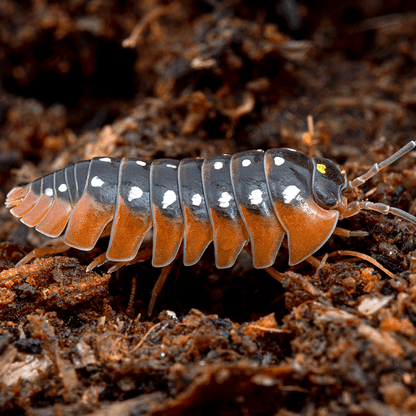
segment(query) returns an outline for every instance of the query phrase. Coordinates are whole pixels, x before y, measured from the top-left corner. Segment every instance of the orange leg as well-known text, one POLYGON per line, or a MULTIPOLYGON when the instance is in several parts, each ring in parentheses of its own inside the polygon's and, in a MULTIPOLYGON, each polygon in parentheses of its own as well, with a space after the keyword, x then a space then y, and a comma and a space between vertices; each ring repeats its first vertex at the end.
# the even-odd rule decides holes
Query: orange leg
POLYGON ((346 237, 364 237, 369 235, 369 233, 365 231, 353 231, 345 229, 338 227, 336 227, 333 232, 333 234, 346 237))
POLYGON ((106 262, 107 260, 106 254, 105 252, 95 258, 87 267, 86 270, 86 272, 90 272, 93 268, 100 266, 106 262))
MULTIPOLYGON (((323 267, 325 266, 325 261, 326 263, 327 256, 324 256, 324 260, 320 260, 313 256, 308 256, 310 257, 305 258, 304 262, 305 261, 312 265, 317 271, 323 267)), ((278 271, 272 267, 268 267, 263 269, 263 270, 276 280, 282 283, 285 276, 284 274, 278 271)), ((244 248, 247 253, 251 255, 252 254, 250 248, 250 246, 247 246, 244 248)), ((286 240, 282 240, 282 246, 287 249, 288 245, 286 240)))
POLYGON ((138 275, 134 276, 132 280, 130 296, 128 305, 126 310, 126 314, 127 316, 131 316, 133 309, 134 300, 136 292, 137 284, 137 276, 138 275))
POLYGON ((152 256, 152 245, 149 245, 148 247, 138 252, 138 253, 135 258, 129 261, 126 261, 118 262, 111 267, 108 272, 112 273, 117 270, 126 265, 131 265, 137 263, 143 262, 149 260, 152 256))
MULTIPOLYGON (((174 261, 162 268, 161 274, 155 284, 152 291, 151 298, 148 309, 148 315, 152 314, 156 299, 162 289, 165 282, 173 267, 176 260, 182 253, 182 249, 180 249, 177 254, 174 261)), ((152 256, 152 244, 145 249, 139 252, 134 259, 129 261, 123 262, 119 262, 114 265, 109 269, 109 273, 111 273, 126 265, 131 265, 136 263, 143 262, 149 260, 152 256)), ((101 261, 97 258, 91 265, 97 260, 97 265, 101 261)), ((131 303, 130 299, 129 306, 131 303)))
MULTIPOLYGON (((304 259, 304 261, 305 261, 312 265, 315 269, 319 267, 321 263, 317 258, 313 256, 310 256, 304 259)), ((282 242, 282 246, 287 249, 288 249, 288 244, 286 239, 285 238, 282 242)), ((276 277, 271 274, 272 276, 272 277, 276 278, 276 277)), ((270 275, 269 271, 265 270, 269 273, 270 275)))
POLYGON ((67 244, 60 243, 60 244, 48 246, 41 248, 35 249, 33 250, 20 260, 16 265, 16 267, 18 267, 27 263, 34 258, 37 258, 52 254, 56 254, 64 251, 69 249, 70 248, 67 244))
POLYGON ((182 247, 177 254, 175 258, 171 263, 164 267, 163 267, 158 279, 152 290, 151 297, 148 308, 148 313, 149 317, 152 314, 157 297, 160 293, 166 280, 172 269, 176 261, 182 253, 182 247))
POLYGON ((282 283, 284 278, 284 274, 283 274, 279 272, 275 269, 272 267, 268 267, 263 270, 276 280, 282 283))
POLYGON ((363 260, 367 261, 387 274, 390 278, 394 278, 394 274, 388 270, 378 262, 370 256, 366 255, 366 254, 354 251, 348 250, 339 250, 328 254, 328 257, 339 256, 348 256, 357 257, 363 260))

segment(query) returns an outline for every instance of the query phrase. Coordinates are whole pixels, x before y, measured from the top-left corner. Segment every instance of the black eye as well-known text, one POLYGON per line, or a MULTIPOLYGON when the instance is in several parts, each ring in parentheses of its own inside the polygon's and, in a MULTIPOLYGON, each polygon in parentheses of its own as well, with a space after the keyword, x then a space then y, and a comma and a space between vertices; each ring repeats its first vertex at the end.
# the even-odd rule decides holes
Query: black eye
POLYGON ((321 158, 313 158, 313 165, 314 167, 312 183, 312 191, 315 202, 323 208, 336 208, 341 202, 342 191, 345 186, 344 178, 338 166, 329 160, 321 158))

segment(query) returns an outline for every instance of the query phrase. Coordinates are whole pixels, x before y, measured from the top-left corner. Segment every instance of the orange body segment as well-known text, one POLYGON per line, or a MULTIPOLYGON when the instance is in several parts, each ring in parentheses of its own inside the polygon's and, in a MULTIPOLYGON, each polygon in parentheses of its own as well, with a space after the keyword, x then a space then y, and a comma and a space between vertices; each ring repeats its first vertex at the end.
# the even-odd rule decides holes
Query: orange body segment
POLYGON ((233 266, 240 252, 248 241, 248 237, 244 225, 239 222, 236 222, 228 220, 211 209, 210 212, 214 230, 215 255, 217 268, 227 268, 233 266))
POLYGON ((53 200, 53 198, 42 193, 40 197, 33 208, 22 218, 21 217, 21 222, 28 226, 33 227, 37 225, 43 218, 47 213, 51 207, 53 200))
POLYGON ((87 193, 85 193, 74 208, 68 224, 67 230, 64 237, 65 244, 81 250, 91 250, 95 245, 97 240, 108 223, 113 219, 114 211, 114 207, 111 205, 106 205, 95 202, 87 193))
POLYGON ((304 201, 294 209, 290 207, 274 202, 279 218, 287 231, 289 250, 289 265, 296 265, 311 255, 316 251, 328 240, 336 226, 339 214, 339 211, 331 211, 325 210, 317 205, 311 198, 304 201))
POLYGON ((269 267, 273 264, 282 241, 285 235, 285 231, 275 216, 264 217, 249 211, 245 207, 240 207, 242 215, 249 228, 252 254, 253 260, 253 266, 256 268, 262 268, 269 267))
POLYGON ((21 202, 17 202, 15 207, 10 211, 13 215, 19 218, 23 216, 29 212, 35 205, 39 198, 39 195, 34 194, 29 188, 29 190, 26 196, 21 202))
POLYGON ((36 227, 36 230, 50 237, 55 238, 59 236, 64 230, 67 224, 72 212, 72 207, 70 203, 58 198, 54 200, 54 201, 51 207, 47 213, 39 223, 36 227))
POLYGON ((114 217, 112 229, 109 246, 107 252, 107 259, 114 261, 127 261, 131 260, 135 257, 146 234, 152 226, 152 221, 150 211, 148 215, 141 215, 130 210, 119 195, 118 200, 118 207, 114 217))
POLYGON ((209 244, 213 241, 213 234, 211 225, 209 221, 202 221, 195 217, 195 216, 188 207, 184 206, 183 208, 185 220, 184 245, 184 264, 188 266, 194 264, 199 261, 199 260, 209 244))
POLYGON ((176 255, 182 241, 184 229, 183 221, 179 219, 166 217, 162 214, 157 206, 153 205, 154 218, 153 231, 153 256, 152 263, 154 267, 163 267, 172 262, 176 255))
POLYGON ((29 192, 30 188, 30 184, 27 185, 18 187, 12 189, 7 195, 5 204, 8 208, 13 207, 20 204, 25 197, 26 197, 29 192))

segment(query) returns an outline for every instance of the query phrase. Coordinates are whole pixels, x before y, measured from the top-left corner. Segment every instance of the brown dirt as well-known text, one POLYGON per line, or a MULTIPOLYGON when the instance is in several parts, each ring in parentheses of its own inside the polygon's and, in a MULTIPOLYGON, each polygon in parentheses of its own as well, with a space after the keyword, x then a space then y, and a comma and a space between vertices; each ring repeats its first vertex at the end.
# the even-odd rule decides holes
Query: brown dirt
MULTIPOLYGON (((318 272, 306 263, 289 269, 286 250, 281 249, 274 268, 285 274, 281 284, 262 271, 252 269, 250 255, 242 253, 233 269, 216 270, 211 247, 198 264, 188 269, 176 263, 149 319, 146 314, 151 289, 160 273, 147 262, 107 274, 108 265, 87 274, 84 267, 106 248, 105 238, 89 253, 73 250, 16 268, 14 264, 34 247, 42 246, 48 240, 20 223, 3 206, 0 215, 0 413, 10 415, 241 415, 410 415, 416 412, 416 242, 413 225, 392 217, 367 212, 340 223, 343 228, 369 231, 366 238, 332 237, 316 255, 351 249, 371 256, 394 274, 392 278, 366 261, 333 255, 318 272), (129 305, 132 280, 138 276, 134 301, 129 305)), ((182 158, 228 153, 254 148, 293 147, 310 155, 328 157, 345 168, 352 179, 414 138, 416 123, 416 7, 412 1, 299 2, 292 0, 271 2, 215 1, 157 1, 71 0, 64 2, 1 0, 0 5, 0 203, 12 187, 82 159, 98 156, 130 156, 182 158), (307 116, 313 115, 314 133, 308 131, 307 116), (287 14, 284 4, 296 12, 287 14)), ((366 183, 357 197, 385 203, 415 214, 416 177, 412 153, 366 183)))

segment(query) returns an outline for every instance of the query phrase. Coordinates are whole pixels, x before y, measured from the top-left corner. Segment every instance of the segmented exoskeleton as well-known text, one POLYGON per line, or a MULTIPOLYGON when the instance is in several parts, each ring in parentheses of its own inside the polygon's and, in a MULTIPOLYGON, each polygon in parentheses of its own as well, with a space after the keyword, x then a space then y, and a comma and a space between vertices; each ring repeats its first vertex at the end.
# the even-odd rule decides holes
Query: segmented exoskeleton
MULTIPOLYGON (((244 246, 250 241, 254 268, 266 268, 272 265, 286 234, 290 265, 298 264, 318 250, 333 233, 348 236, 365 236, 366 232, 351 232, 336 227, 337 221, 357 214, 362 210, 373 210, 384 214, 391 213, 416 224, 416 218, 405 212, 384 204, 361 201, 348 202, 344 194, 363 183, 384 168, 414 148, 416 143, 412 141, 382 163, 374 165, 368 172, 349 183, 341 169, 327 158, 311 158, 296 150, 285 148, 279 149, 246 151, 232 155, 221 155, 204 159, 194 158, 181 160, 161 159, 150 162, 140 158, 122 158, 100 157, 80 162, 10 191, 5 204, 23 223, 50 237, 57 237, 63 233, 64 245, 41 254, 63 251, 69 246, 82 250, 91 250, 107 225, 112 222, 109 245, 105 255, 90 265, 89 269, 105 261, 126 262, 134 259, 147 232, 153 227, 153 266, 164 267, 173 261, 183 240, 184 264, 188 266, 197 263, 210 242, 214 241, 216 266, 220 268, 231 267, 244 246)), ((21 264, 39 254, 39 250, 21 260, 21 264)))

